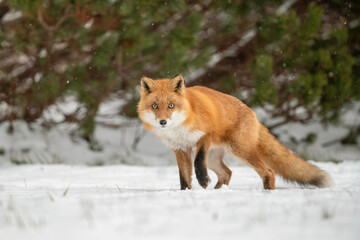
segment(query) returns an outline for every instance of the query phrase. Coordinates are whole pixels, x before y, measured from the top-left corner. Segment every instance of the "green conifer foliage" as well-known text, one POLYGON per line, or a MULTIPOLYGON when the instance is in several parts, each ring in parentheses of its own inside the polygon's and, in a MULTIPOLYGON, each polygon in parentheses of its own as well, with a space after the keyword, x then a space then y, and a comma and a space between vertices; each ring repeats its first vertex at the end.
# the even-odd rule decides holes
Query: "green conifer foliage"
MULTIPOLYGON (((279 16, 270 16, 259 23, 260 42, 265 45, 259 56, 263 56, 264 53, 269 54, 276 59, 273 70, 273 81, 267 83, 268 87, 264 88, 264 93, 260 92, 256 93, 262 96, 262 102, 268 102, 272 103, 277 102, 277 107, 280 115, 286 115, 286 122, 294 120, 304 122, 311 119, 314 113, 320 114, 324 122, 338 121, 341 107, 352 98, 352 72, 355 61, 348 46, 348 32, 346 27, 339 26, 324 33, 322 29, 323 10, 321 6, 310 4, 302 19, 294 12, 279 16), (295 111, 299 107, 305 108, 306 114, 299 119, 295 111), (279 93, 270 95, 266 92, 275 87, 279 93), (289 102, 293 102, 293 106, 289 107, 289 102)), ((255 86, 257 90, 263 89, 257 86, 255 81, 255 86)), ((257 71, 255 71, 254 79, 256 79, 257 71)), ((260 104, 256 101, 252 103, 260 104)))
POLYGON ((226 1, 142 0, 4 0, 0 4, 0 101, 8 106, 7 112, 0 113, 0 122, 22 119, 31 122, 41 120, 49 126, 61 122, 76 122, 83 137, 90 141, 96 124, 95 118, 101 104, 111 96, 120 98, 127 103, 119 114, 136 117, 137 89, 140 78, 145 75, 154 78, 170 77, 177 73, 183 73, 187 86, 204 85, 238 96, 248 96, 242 100, 251 106, 261 105, 273 117, 281 116, 285 120, 272 128, 291 121, 304 123, 319 115, 324 123, 337 122, 341 116, 341 110, 345 104, 360 98, 360 5, 359 1, 315 1, 297 0, 288 5, 289 1, 283 0, 264 1, 260 0, 226 1), (75 96, 80 105, 73 113, 65 113, 60 122, 44 122, 44 113, 50 106, 69 96, 75 96), (284 11, 284 5, 290 8, 284 11))

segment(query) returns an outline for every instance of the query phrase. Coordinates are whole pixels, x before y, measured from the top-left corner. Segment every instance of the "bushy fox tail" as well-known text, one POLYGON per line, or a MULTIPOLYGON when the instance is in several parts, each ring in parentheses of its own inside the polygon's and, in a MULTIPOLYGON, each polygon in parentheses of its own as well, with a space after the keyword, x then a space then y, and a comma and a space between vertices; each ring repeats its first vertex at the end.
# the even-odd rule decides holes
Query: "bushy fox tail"
POLYGON ((333 182, 331 178, 326 172, 311 164, 305 161, 296 154, 279 142, 274 136, 269 133, 267 128, 261 125, 260 133, 259 150, 262 160, 278 175, 289 181, 294 181, 300 184, 305 185, 313 185, 319 187, 327 187, 331 186, 333 182))

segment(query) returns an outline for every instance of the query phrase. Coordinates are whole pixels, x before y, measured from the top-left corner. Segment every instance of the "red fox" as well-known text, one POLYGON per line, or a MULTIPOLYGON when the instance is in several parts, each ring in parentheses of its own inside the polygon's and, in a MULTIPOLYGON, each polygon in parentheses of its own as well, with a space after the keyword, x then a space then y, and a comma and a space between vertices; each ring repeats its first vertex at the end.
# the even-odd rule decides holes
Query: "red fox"
POLYGON ((196 178, 202 187, 206 188, 211 180, 208 176, 207 168, 213 170, 219 178, 215 188, 219 188, 224 184, 228 185, 232 174, 230 169, 222 162, 225 153, 229 153, 242 160, 256 171, 262 179, 264 189, 275 189, 275 174, 279 175, 285 179, 305 185, 313 185, 319 187, 327 187, 331 185, 332 181, 328 174, 317 167, 305 161, 283 145, 273 136, 269 133, 268 129, 259 122, 254 112, 237 98, 205 87, 198 86, 186 88, 182 75, 177 75, 172 78, 155 80, 145 77, 141 78, 140 99, 138 106, 138 114, 146 129, 151 131, 161 139, 163 143, 172 149, 175 153, 179 170, 181 189, 191 189, 192 163, 192 151, 196 148, 194 164, 196 178))

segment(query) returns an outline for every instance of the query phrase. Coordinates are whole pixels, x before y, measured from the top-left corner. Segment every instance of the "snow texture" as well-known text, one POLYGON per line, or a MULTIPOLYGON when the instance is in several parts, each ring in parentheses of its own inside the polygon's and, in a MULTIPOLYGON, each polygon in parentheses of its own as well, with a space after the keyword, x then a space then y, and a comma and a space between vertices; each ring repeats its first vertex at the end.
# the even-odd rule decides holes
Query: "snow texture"
MULTIPOLYGON (((263 191, 261 179, 251 168, 239 165, 238 161, 229 158, 225 159, 233 172, 230 186, 224 186, 219 190, 212 190, 217 180, 215 174, 209 171, 212 182, 207 190, 202 189, 193 175, 193 190, 180 191, 179 176, 174 155, 154 134, 144 133, 140 122, 111 115, 122 103, 115 102, 103 105, 97 118, 96 139, 102 151, 91 151, 87 143, 75 134, 76 125, 62 124, 45 131, 39 124, 27 125, 20 121, 14 122, 14 132, 10 136, 7 132, 8 124, 0 124, 0 238, 5 240, 42 239, 162 239, 299 239, 360 239, 360 146, 345 147, 339 144, 323 147, 325 143, 346 135, 347 129, 345 125, 359 125, 359 104, 344 113, 344 124, 325 128, 316 123, 306 125, 288 124, 276 129, 281 141, 298 152, 308 154, 315 159, 328 161, 313 163, 329 173, 335 183, 334 187, 321 189, 300 187, 277 178, 275 191, 263 191), (318 137, 313 145, 304 144, 301 140, 312 132, 318 133, 318 137), (290 137, 295 137, 299 144, 291 144, 290 137), (135 148, 133 142, 142 135, 141 140, 135 148), (36 163, 16 166, 11 163, 36 163)), ((260 121, 266 123, 279 119, 269 119, 261 109, 255 109, 260 121)), ((48 117, 58 121, 62 120, 55 109, 48 112, 48 117)), ((72 103, 61 111, 75 109, 72 103)))
POLYGON ((344 239, 351 240, 360 239, 360 161, 347 161, 339 164, 331 163, 315 163, 329 173, 337 184, 333 187, 324 189, 304 188, 277 179, 277 190, 271 191, 262 189, 261 180, 253 170, 244 166, 231 167, 234 175, 229 185, 217 190, 213 190, 216 180, 215 175, 210 171, 212 181, 208 190, 201 189, 193 176, 194 190, 180 191, 177 166, 150 167, 130 166, 103 166, 99 167, 60 165, 37 165, 3 166, 0 170, 0 239, 12 240, 31 239, 41 240, 74 239, 208 239, 328 239, 344 239))

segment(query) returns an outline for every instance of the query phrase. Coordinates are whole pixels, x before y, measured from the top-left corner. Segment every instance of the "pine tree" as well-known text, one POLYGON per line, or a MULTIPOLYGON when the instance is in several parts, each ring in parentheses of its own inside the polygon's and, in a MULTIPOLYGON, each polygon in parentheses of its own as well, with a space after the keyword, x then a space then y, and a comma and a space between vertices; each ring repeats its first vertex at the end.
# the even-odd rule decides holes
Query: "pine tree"
POLYGON ((90 142, 95 126, 95 117, 101 104, 112 94, 128 102, 121 113, 136 117, 137 89, 139 79, 144 75, 154 78, 171 76, 179 72, 187 76, 186 85, 205 85, 238 96, 249 96, 241 99, 251 106, 262 105, 272 117, 284 116, 284 122, 271 126, 273 128, 287 122, 307 122, 317 115, 326 123, 340 121, 341 110, 345 104, 360 97, 360 25, 357 18, 360 8, 358 1, 316 1, 297 0, 291 5, 283 5, 286 0, 258 1, 249 0, 231 1, 139 0, 3 0, 0 5, 0 101, 8 105, 7 112, 0 112, 0 122, 22 119, 30 123, 41 119, 48 108, 68 95, 75 96, 80 105, 73 113, 63 113, 63 119, 58 122, 43 122, 49 126, 61 122, 77 122, 82 136, 90 142), (300 116, 297 112, 300 108, 304 110, 300 116), (9 14, 15 18, 6 18, 9 14))

